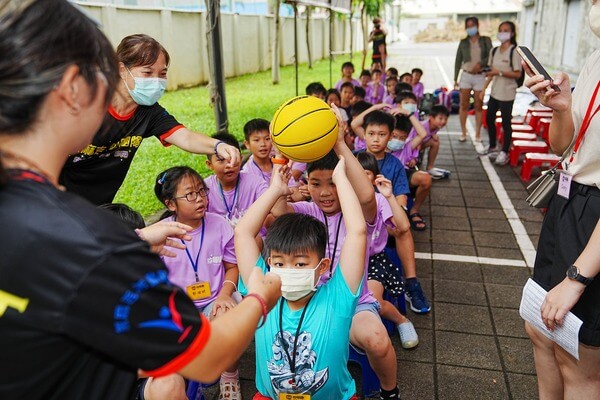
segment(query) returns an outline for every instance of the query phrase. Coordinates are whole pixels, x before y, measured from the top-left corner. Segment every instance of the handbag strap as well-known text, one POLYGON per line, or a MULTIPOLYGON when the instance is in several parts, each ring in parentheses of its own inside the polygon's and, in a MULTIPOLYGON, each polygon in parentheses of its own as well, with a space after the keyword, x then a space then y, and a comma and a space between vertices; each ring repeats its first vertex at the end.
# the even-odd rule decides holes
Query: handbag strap
POLYGON ((561 164, 566 158, 567 156, 573 148, 575 144, 576 141, 575 138, 574 138, 568 147, 563 153, 560 159, 550 170, 553 172, 555 172, 561 164))

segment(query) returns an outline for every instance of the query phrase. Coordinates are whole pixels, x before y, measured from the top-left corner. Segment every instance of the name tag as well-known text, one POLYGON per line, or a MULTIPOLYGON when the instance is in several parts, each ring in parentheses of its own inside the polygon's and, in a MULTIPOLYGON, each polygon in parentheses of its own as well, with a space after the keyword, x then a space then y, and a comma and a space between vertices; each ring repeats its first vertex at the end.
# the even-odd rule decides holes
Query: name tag
POLYGON ((310 394, 296 394, 280 393, 279 396, 279 400, 310 400, 311 398, 310 394))
POLYGON ((198 282, 193 284, 186 287, 186 291, 188 296, 193 300, 198 300, 208 298, 211 296, 210 283, 208 282, 198 282))
POLYGON ((572 177, 573 176, 561 171, 558 184, 558 189, 557 194, 566 199, 569 199, 570 190, 571 186, 572 177))

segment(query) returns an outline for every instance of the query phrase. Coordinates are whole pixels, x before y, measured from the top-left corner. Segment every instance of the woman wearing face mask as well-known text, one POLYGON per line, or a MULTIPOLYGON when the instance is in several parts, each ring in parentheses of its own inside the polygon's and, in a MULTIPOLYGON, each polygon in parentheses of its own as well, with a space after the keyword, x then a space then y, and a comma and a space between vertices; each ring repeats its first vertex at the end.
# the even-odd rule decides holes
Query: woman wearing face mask
MULTIPOLYGON (((525 84, 540 100, 545 106, 552 108, 553 114, 549 132, 549 143, 555 154, 561 154, 573 144, 573 148, 568 151, 559 178, 567 184, 552 197, 542 226, 534 269, 533 279, 548 291, 541 308, 541 318, 549 331, 562 324, 565 315, 569 310, 582 320, 583 324, 579 331, 579 361, 526 322, 526 329, 533 344, 539 391, 541 399, 600 399, 600 279, 596 276, 600 270, 600 258, 597 251, 600 246, 600 105, 600 50, 596 50, 587 59, 579 75, 575 89, 572 94, 568 74, 558 73, 552 82, 539 75, 534 75, 525 65, 525 70, 529 76, 525 84), (560 93, 549 87, 551 83, 560 87, 560 93)), ((590 27, 594 34, 600 38, 600 3, 594 1, 589 16, 590 27)))
POLYGON ((139 34, 124 37, 117 49, 120 80, 102 125, 93 139, 92 143, 79 152, 70 156, 61 174, 60 181, 69 191, 77 193, 97 205, 111 202, 124 180, 135 154, 145 137, 157 137, 164 146, 173 145, 189 152, 203 154, 215 154, 229 161, 230 165, 237 165, 240 161, 240 153, 236 148, 206 136, 188 130, 164 109, 157 102, 164 93, 166 86, 167 71, 170 61, 169 55, 162 45, 150 36, 139 34))
POLYGON ((483 88, 485 77, 482 69, 488 65, 489 53, 492 47, 492 43, 490 37, 479 35, 479 22, 477 17, 472 16, 465 19, 465 25, 467 36, 460 41, 456 55, 454 76, 455 88, 460 89, 460 102, 459 115, 462 133, 458 141, 465 142, 467 134, 466 124, 471 93, 474 90, 474 103, 476 119, 476 141, 481 141, 480 136, 482 121, 482 102, 480 94, 483 88))
POLYGON ((496 157, 495 164, 500 165, 505 165, 509 162, 508 154, 511 143, 512 133, 511 123, 513 106, 518 85, 517 80, 523 74, 519 56, 515 49, 517 45, 516 39, 515 24, 510 21, 505 21, 499 24, 498 35, 501 45, 492 49, 489 56, 490 68, 483 89, 480 93, 480 98, 482 102, 487 87, 491 83, 492 87, 488 105, 488 111, 486 116, 489 136, 489 145, 484 153, 496 157), (499 109, 502 117, 502 124, 504 135, 502 148, 497 148, 495 117, 499 109))

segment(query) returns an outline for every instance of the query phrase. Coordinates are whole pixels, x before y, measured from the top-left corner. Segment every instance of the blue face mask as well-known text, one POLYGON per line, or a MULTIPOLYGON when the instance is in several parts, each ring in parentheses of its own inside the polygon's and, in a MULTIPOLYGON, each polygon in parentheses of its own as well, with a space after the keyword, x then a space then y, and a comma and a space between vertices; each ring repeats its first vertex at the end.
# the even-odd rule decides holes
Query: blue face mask
POLYGON ((134 77, 128 69, 129 74, 133 77, 135 85, 133 90, 130 90, 125 80, 125 84, 132 98, 137 104, 145 106, 152 106, 161 98, 165 91, 167 80, 160 78, 146 78, 134 77))
POLYGON ((407 111, 411 113, 415 113, 417 110, 417 104, 413 103, 404 103, 406 104, 402 104, 402 108, 407 111))
POLYGON ((466 29, 466 31, 467 35, 471 37, 477 35, 478 31, 478 28, 476 27, 470 27, 466 29))
POLYGON ((405 142, 401 140, 394 138, 387 142, 387 148, 391 151, 398 151, 403 149, 405 144, 405 142))

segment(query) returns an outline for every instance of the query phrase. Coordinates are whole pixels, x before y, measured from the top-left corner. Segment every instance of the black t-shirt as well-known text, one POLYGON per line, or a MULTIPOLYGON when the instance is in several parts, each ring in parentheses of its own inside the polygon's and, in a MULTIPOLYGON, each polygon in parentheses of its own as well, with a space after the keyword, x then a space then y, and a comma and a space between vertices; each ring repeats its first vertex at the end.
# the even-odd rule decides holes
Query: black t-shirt
POLYGON ((386 45, 386 37, 385 32, 381 29, 375 29, 373 32, 372 38, 373 42, 373 54, 372 58, 374 59, 381 58, 380 47, 380 45, 386 45))
POLYGON ((175 131, 182 127, 179 122, 157 103, 152 106, 138 106, 132 114, 125 116, 120 116, 110 107, 100 128, 94 137, 92 143, 80 152, 69 157, 61 173, 60 182, 70 191, 76 193, 97 205, 111 202, 122 184, 125 178, 134 156, 144 138, 155 136, 162 141, 175 131))
POLYGON ((167 271, 159 257, 149 251, 148 245, 108 212, 97 209, 78 196, 57 190, 53 186, 27 179, 10 181, 0 192, 0 322, 0 399, 111 399, 128 399, 136 383, 138 367, 156 376, 175 372, 191 361, 205 345, 210 329, 184 292, 168 282, 167 271))

